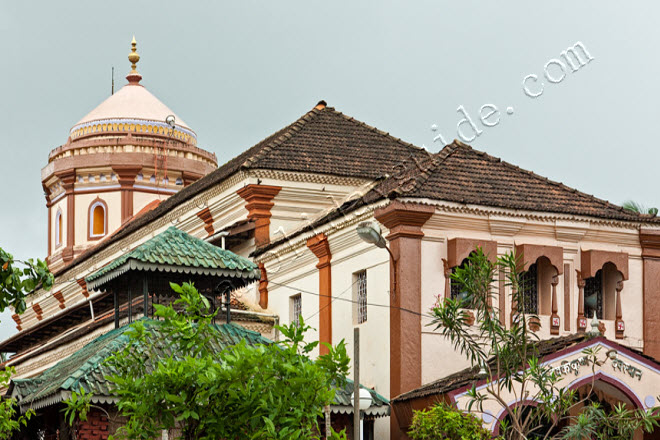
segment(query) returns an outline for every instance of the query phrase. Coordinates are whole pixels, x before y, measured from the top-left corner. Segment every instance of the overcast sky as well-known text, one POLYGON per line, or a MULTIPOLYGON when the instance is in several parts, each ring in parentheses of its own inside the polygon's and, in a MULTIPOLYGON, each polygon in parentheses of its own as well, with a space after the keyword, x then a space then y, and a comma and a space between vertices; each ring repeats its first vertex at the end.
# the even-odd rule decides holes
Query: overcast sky
MULTIPOLYGON (((471 145, 534 172, 619 204, 628 198, 658 207, 656 171, 660 153, 655 146, 660 86, 660 34, 657 30, 658 2, 635 3, 634 8, 618 1, 544 2, 401 1, 299 1, 173 2, 161 1, 66 2, 21 2, 0 0, 0 46, 4 67, 0 71, 0 189, 0 246, 20 258, 45 257, 47 219, 40 175, 50 150, 66 142, 69 128, 110 94, 112 65, 117 88, 125 83, 131 37, 137 37, 142 83, 196 131, 200 147, 216 153, 221 164, 300 116, 322 99, 340 111, 434 152, 442 146, 432 138, 440 133, 447 142, 457 137, 456 125, 464 117, 456 111, 462 105, 482 132, 471 145), (543 78, 544 65, 576 42, 582 42, 594 60, 554 85, 543 78), (480 107, 493 103, 501 112, 499 125, 488 128, 478 122, 480 107), (523 93, 522 80, 531 73, 539 76, 539 83, 528 82, 534 94, 544 82, 543 94, 534 100, 523 93)), ((14 324, 4 313, 0 327, 0 340, 14 331, 14 324)), ((557 64, 550 67, 551 78, 560 78, 557 64)), ((465 135, 474 135, 464 123, 465 135)))

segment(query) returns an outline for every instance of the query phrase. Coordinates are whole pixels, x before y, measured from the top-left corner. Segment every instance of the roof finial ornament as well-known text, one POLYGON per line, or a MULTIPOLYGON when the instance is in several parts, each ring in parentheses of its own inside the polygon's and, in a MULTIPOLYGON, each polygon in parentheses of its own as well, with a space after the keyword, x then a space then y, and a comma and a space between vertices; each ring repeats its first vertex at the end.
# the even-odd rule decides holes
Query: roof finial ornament
POLYGON ((593 317, 591 321, 591 330, 590 334, 596 336, 600 335, 600 331, 599 327, 600 323, 596 315, 596 311, 594 309, 593 317))
POLYGON ((136 65, 139 61, 140 57, 136 50, 136 45, 137 45, 134 35, 131 44, 131 52, 128 56, 128 59, 131 63, 131 69, 132 69, 126 78, 130 84, 138 84, 142 77, 136 70, 136 65))

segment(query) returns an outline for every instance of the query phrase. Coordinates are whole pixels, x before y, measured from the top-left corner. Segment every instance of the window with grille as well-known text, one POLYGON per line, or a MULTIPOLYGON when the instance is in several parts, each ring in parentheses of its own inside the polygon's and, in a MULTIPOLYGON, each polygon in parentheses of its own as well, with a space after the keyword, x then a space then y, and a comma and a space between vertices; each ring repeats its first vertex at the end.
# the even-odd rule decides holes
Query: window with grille
POLYGON ((598 319, 603 319, 603 300, 602 277, 602 271, 598 270, 595 276, 585 280, 584 293, 584 306, 585 316, 588 318, 592 318, 595 311, 598 319))
MULTIPOLYGON (((467 292, 464 292, 463 286, 458 282, 453 279, 450 279, 450 295, 452 300, 462 299, 466 299, 467 295, 467 292)), ((462 261, 461 265, 457 267, 453 267, 451 270, 453 275, 458 267, 465 268, 469 264, 469 260, 467 258, 462 261)))
POLYGON ((523 294, 524 304, 524 309, 526 314, 538 314, 538 270, 536 264, 531 264, 526 272, 521 275, 520 286, 523 294))
POLYGON ((355 301, 357 306, 356 313, 356 320, 357 324, 361 324, 367 321, 367 276, 366 271, 361 271, 355 274, 356 280, 356 296, 355 301))
POLYGON ((291 324, 296 325, 296 326, 300 325, 300 319, 302 311, 302 302, 301 295, 297 294, 290 298, 291 318, 291 324))

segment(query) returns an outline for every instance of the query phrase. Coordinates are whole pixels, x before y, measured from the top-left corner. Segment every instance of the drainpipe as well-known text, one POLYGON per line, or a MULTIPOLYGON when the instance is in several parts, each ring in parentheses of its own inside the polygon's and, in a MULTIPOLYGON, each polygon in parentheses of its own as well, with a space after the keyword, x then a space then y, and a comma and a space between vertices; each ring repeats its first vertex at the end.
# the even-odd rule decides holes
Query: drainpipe
POLYGON ((227 231, 221 231, 219 232, 214 234, 204 239, 204 241, 210 242, 214 240, 219 237, 221 238, 221 247, 222 249, 226 249, 225 241, 225 237, 229 236, 229 232, 227 231))

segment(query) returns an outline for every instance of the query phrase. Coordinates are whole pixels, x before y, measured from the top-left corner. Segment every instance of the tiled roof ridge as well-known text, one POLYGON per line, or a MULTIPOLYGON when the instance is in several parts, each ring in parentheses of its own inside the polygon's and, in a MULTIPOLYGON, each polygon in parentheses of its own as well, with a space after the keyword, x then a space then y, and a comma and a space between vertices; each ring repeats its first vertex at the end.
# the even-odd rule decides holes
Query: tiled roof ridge
POLYGON ((627 210, 619 205, 616 205, 608 201, 583 192, 575 188, 570 187, 561 182, 555 181, 531 171, 510 163, 498 157, 489 154, 483 151, 475 149, 475 148, 456 139, 453 143, 466 150, 467 151, 474 153, 492 162, 497 162, 512 170, 528 175, 533 178, 554 186, 561 188, 561 189, 586 198, 602 205, 607 208, 617 210, 633 216, 637 215, 641 219, 648 219, 653 217, 646 215, 627 210))
POLYGON ((355 118, 347 115, 330 106, 326 106, 322 108, 315 107, 276 134, 263 139, 256 144, 257 145, 276 135, 277 137, 267 144, 259 149, 258 153, 245 160, 241 166, 243 168, 255 167, 261 159, 284 142, 294 137, 310 122, 315 119, 324 112, 328 112, 341 117, 345 120, 351 123, 364 128, 380 136, 385 137, 406 148, 415 152, 426 151, 425 149, 414 145, 399 138, 355 118), (281 133, 278 137, 278 133, 281 133))
POLYGON ((295 136, 307 123, 319 115, 324 110, 320 110, 315 107, 309 111, 292 123, 273 135, 270 135, 255 144, 257 146, 269 139, 275 137, 267 144, 258 148, 258 152, 244 161, 241 165, 241 168, 248 168, 252 167, 260 161, 266 154, 274 149, 279 145, 295 136))
POLYGON ((458 150, 460 146, 455 141, 443 147, 438 153, 433 154, 425 150, 430 155, 430 165, 418 174, 416 175, 422 177, 416 179, 414 184, 410 189, 402 190, 402 188, 398 187, 393 191, 403 196, 407 193, 412 192, 416 190, 426 183, 426 182, 430 177, 438 168, 438 167, 458 150))
POLYGON ((341 112, 336 110, 334 107, 326 107, 327 110, 330 110, 337 114, 341 116, 345 119, 359 126, 361 126, 375 133, 394 141, 400 145, 411 149, 415 151, 427 151, 425 148, 419 147, 411 143, 405 141, 397 137, 392 135, 388 132, 379 129, 366 123, 356 119, 341 112))
MULTIPOLYGON (((73 371, 60 381, 63 385, 68 383, 77 384, 81 378, 85 376, 101 366, 98 360, 107 357, 108 347, 116 348, 119 343, 126 343, 123 339, 119 341, 126 330, 131 328, 127 325, 117 329, 113 329, 108 332, 101 335, 88 343, 100 347, 85 358, 78 369, 73 371), (82 374, 74 375, 75 371, 82 371, 82 374)), ((35 381, 40 385, 45 385, 33 393, 37 395, 43 391, 50 383, 44 381, 40 376, 53 368, 55 368, 68 361, 70 362, 70 356, 66 356, 34 378, 16 379, 12 379, 12 382, 19 384, 23 382, 35 381)), ((76 389, 79 387, 72 387, 71 388, 76 389)))

